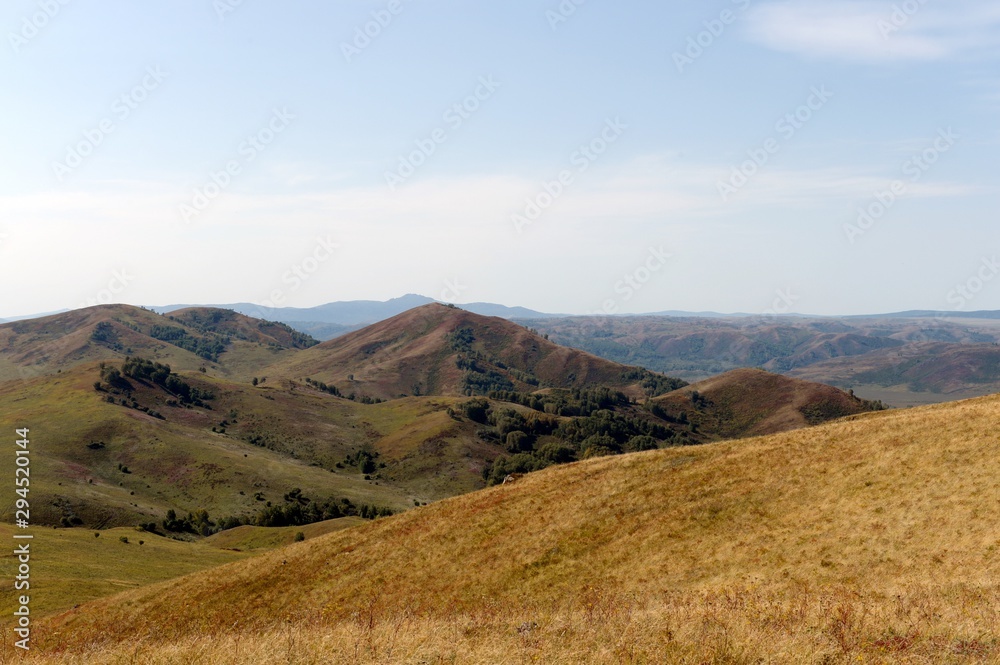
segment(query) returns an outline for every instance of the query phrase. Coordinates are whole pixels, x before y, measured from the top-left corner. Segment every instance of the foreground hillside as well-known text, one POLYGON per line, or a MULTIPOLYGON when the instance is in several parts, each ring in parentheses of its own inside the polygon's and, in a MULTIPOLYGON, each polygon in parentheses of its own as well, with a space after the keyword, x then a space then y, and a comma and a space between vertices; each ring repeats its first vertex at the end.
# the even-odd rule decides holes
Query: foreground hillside
POLYGON ((857 663, 995 662, 1000 653, 1000 561, 995 509, 1000 502, 1000 444, 995 425, 1000 412, 1000 396, 920 409, 869 414, 813 428, 757 439, 588 460, 527 475, 514 482, 287 547, 254 559, 79 607, 39 626, 39 653, 59 653, 48 662, 394 662, 857 663))

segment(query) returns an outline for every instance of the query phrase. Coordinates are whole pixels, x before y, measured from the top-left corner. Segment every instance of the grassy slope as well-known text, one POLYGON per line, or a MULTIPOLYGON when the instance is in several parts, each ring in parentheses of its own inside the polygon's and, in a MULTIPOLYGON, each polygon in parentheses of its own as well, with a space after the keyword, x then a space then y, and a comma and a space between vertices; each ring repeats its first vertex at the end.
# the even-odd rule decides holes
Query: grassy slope
MULTIPOLYGON (((413 500, 432 500, 481 487, 480 468, 496 450, 478 450, 475 460, 465 456, 475 437, 471 424, 451 426, 446 444, 432 461, 411 458, 430 440, 440 441, 440 411, 449 404, 429 399, 404 401, 397 405, 365 406, 306 389, 279 385, 254 388, 192 373, 187 379, 214 389, 218 396, 212 410, 165 407, 166 393, 136 385, 140 403, 160 410, 168 420, 157 420, 139 411, 104 402, 105 394, 93 391, 96 367, 82 366, 55 376, 0 384, 0 424, 6 429, 29 426, 34 443, 33 473, 34 519, 42 523, 57 523, 62 516, 76 514, 90 525, 129 525, 160 518, 169 507, 184 512, 205 508, 214 517, 245 513, 261 507, 254 494, 261 491, 266 500, 279 501, 284 493, 298 486, 310 498, 346 497, 357 503, 385 505, 398 510, 413 506, 413 500), (364 444, 376 444, 387 435, 393 441, 384 475, 397 481, 365 481, 357 468, 336 469, 335 464, 364 444), (210 431, 236 415, 224 435, 210 431), (441 478, 418 482, 421 471, 433 474, 440 470, 441 478), (271 449, 246 442, 251 436, 259 436, 271 449), (86 445, 95 441, 106 443, 103 449, 91 450, 86 445), (125 464, 132 473, 119 472, 118 464, 125 464), (65 507, 52 505, 62 499, 65 507)), ((13 457, 0 458, 0 472, 12 476, 13 457)))
POLYGON ((293 543, 297 533, 302 533, 306 540, 344 529, 364 524, 365 520, 358 517, 345 517, 302 526, 288 527, 268 527, 242 526, 217 533, 207 538, 202 542, 215 548, 240 551, 270 549, 293 543))
POLYGON ((85 606, 47 624, 46 645, 82 645, 94 639, 124 642, 107 657, 139 647, 135 639, 178 640, 181 650, 208 647, 200 635, 225 631, 235 620, 255 627, 243 637, 261 649, 285 619, 300 622, 303 651, 362 648, 365 662, 377 662, 388 650, 443 659, 463 654, 466 662, 485 662, 505 649, 551 662, 581 662, 577 648, 600 645, 602 662, 755 662, 760 657, 782 662, 855 662, 890 652, 893 662, 967 662, 966 656, 997 656, 1000 601, 997 585, 1000 539, 993 508, 1000 503, 1000 442, 995 429, 1000 396, 920 409, 870 414, 809 429, 757 439, 591 460, 527 475, 513 484, 459 497, 359 528, 306 541, 256 559, 85 606), (392 626, 405 637, 390 639, 392 626))
MULTIPOLYGON (((35 537, 30 541, 13 541, 12 536, 16 530, 12 525, 0 524, 0 536, 6 543, 29 542, 33 553, 31 575, 31 611, 35 617, 65 610, 93 599, 108 596, 124 590, 162 581, 241 559, 245 556, 235 552, 229 552, 204 544, 178 541, 126 528, 104 530, 97 538, 90 529, 54 529, 35 526, 29 532, 35 537), (129 538, 128 545, 119 540, 122 536, 129 538)), ((0 612, 9 617, 15 606, 15 600, 21 593, 15 593, 12 584, 5 584, 0 591, 0 612)), ((5 580, 12 580, 17 566, 15 558, 9 550, 0 561, 0 572, 5 580)))
MULTIPOLYGON (((290 381, 270 380, 257 388, 194 372, 184 374, 187 380, 217 393, 211 410, 166 407, 167 393, 133 381, 140 404, 160 411, 167 420, 157 420, 141 412, 104 401, 107 394, 96 392, 92 384, 99 374, 95 365, 82 365, 55 376, 0 384, 0 428, 30 427, 36 444, 33 464, 34 520, 56 525, 63 516, 79 515, 90 526, 130 525, 161 518, 169 507, 183 513, 204 508, 214 517, 249 513, 264 505, 253 496, 260 491, 266 500, 280 502, 282 495, 297 486, 310 498, 346 497, 356 503, 383 505, 398 510, 483 487, 482 468, 502 450, 478 439, 474 422, 453 420, 446 411, 462 399, 439 397, 408 398, 377 405, 365 405, 334 397, 290 381), (367 482, 357 468, 335 466, 363 446, 371 446, 380 453, 377 477, 367 482), (90 450, 87 443, 104 442, 104 449, 90 450), (122 473, 117 465, 124 464, 132 473, 122 473)), ((12 474, 13 459, 0 457, 0 473, 12 474)))

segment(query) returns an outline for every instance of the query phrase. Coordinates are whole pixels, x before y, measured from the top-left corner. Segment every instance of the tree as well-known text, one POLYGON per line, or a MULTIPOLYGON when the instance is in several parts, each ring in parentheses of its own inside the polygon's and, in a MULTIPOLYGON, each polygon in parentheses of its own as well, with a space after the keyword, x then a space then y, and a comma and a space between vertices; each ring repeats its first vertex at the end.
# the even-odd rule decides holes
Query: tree
POLYGON ((510 453, 529 452, 532 448, 532 444, 531 437, 521 430, 508 432, 506 439, 506 448, 510 453))

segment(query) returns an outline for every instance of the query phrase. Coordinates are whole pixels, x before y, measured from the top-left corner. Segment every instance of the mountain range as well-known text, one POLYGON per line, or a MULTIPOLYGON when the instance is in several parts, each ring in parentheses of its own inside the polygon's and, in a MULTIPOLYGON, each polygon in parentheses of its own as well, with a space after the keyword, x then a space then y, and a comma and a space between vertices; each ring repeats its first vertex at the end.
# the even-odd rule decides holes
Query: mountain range
POLYGON ((520 324, 433 302, 322 344, 289 326, 214 308, 187 308, 164 315, 125 305, 103 306, 0 325, 0 411, 12 422, 38 421, 47 433, 47 445, 37 453, 36 516, 42 523, 114 526, 162 521, 168 509, 183 514, 206 510, 216 525, 221 518, 260 521, 267 508, 295 503, 287 498, 293 489, 314 502, 339 500, 394 511, 480 488, 507 475, 595 455, 665 446, 686 445, 800 427, 881 407, 834 389, 763 372, 720 376, 694 396, 682 380, 560 346, 520 324))
MULTIPOLYGON (((486 303, 463 305, 465 311, 513 320, 532 327, 559 344, 584 350, 604 359, 666 373, 695 382, 732 369, 756 367, 794 377, 832 385, 899 407, 989 394, 1000 389, 1000 312, 957 312, 910 311, 878 315, 828 317, 724 315, 712 312, 665 312, 643 315, 605 317, 556 315, 486 303)), ((427 297, 411 294, 394 300, 337 302, 313 308, 265 308, 247 303, 226 306, 248 315, 281 322, 320 341, 328 341, 435 301, 427 297)), ((151 309, 163 314, 200 308, 179 305, 151 309)))

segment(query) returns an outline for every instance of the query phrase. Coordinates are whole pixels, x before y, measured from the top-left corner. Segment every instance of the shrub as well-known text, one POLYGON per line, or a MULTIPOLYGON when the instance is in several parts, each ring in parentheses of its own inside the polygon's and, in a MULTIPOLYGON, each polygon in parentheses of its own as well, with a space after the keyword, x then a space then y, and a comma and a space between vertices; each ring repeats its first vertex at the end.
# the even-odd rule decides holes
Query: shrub
POLYGON ((646 435, 639 435, 631 437, 629 440, 624 446, 624 450, 628 452, 634 452, 657 449, 659 447, 657 441, 653 437, 646 435))
POLYGON ((619 454, 622 452, 620 445, 610 436, 602 434, 595 434, 584 440, 581 444, 581 451, 584 458, 619 454))
POLYGON ((489 418, 490 406, 489 402, 484 399, 474 399, 462 404, 461 408, 466 417, 475 422, 482 424, 486 424, 489 418))
POLYGON ((571 462, 576 460, 576 451, 571 447, 561 443, 555 442, 550 442, 541 446, 537 451, 537 456, 549 463, 554 464, 561 464, 571 462))

